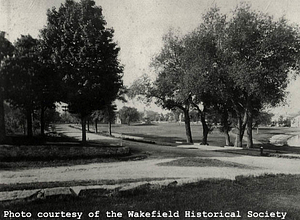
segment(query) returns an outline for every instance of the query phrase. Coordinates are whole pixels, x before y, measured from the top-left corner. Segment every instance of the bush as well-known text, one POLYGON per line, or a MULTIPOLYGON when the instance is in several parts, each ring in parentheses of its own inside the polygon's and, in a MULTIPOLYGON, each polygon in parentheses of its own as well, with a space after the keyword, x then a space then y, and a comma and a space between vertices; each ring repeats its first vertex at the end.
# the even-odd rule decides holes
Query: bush
POLYGON ((25 117, 21 110, 16 108, 13 108, 7 104, 5 104, 5 126, 7 134, 15 134, 24 132, 25 126, 25 117))

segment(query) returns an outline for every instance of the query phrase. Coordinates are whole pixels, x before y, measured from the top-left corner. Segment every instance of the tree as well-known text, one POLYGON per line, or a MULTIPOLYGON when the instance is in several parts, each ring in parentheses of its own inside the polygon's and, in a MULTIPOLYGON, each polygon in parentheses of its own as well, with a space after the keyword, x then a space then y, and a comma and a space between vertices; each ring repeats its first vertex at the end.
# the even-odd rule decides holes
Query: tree
MULTIPOLYGON (((218 9, 214 8, 204 16, 204 21, 195 32, 186 37, 184 61, 185 69, 188 73, 188 83, 192 99, 191 103, 198 109, 198 105, 201 101, 204 108, 202 112, 211 107, 215 108, 225 117, 222 117, 222 123, 227 123, 224 127, 228 127, 228 120, 229 112, 237 118, 237 133, 236 146, 242 147, 242 141, 245 130, 247 127, 247 147, 253 147, 252 134, 253 114, 260 111, 265 105, 274 105, 280 102, 284 96, 284 90, 287 84, 287 76, 290 71, 299 69, 297 63, 299 47, 299 35, 298 29, 287 24, 286 19, 280 19, 276 21, 271 17, 267 15, 253 11, 247 5, 243 5, 235 10, 229 21, 226 20, 226 16, 219 15, 218 9)), ((204 126, 203 131, 208 130, 204 126)))
POLYGON ((103 110, 96 110, 91 113, 91 118, 94 123, 95 129, 95 133, 98 133, 98 122, 104 119, 104 115, 103 110))
POLYGON ((184 114, 185 126, 187 143, 193 143, 190 124, 190 118, 189 113, 191 105, 190 101, 189 86, 186 82, 185 77, 185 71, 183 68, 183 61, 182 56, 184 49, 183 41, 180 37, 175 35, 174 30, 170 30, 163 38, 164 45, 160 52, 153 60, 151 64, 157 74, 157 77, 153 83, 148 76, 144 75, 133 83, 129 90, 129 97, 139 96, 138 97, 144 96, 145 101, 148 103, 154 99, 155 103, 165 109, 174 111, 179 110, 184 114))
POLYGON ((253 113, 260 110, 264 105, 274 105, 280 102, 285 95, 284 91, 288 82, 287 77, 289 72, 293 70, 298 70, 297 60, 300 43, 299 38, 299 33, 297 28, 289 25, 283 17, 277 21, 265 14, 259 13, 252 10, 247 5, 238 8, 235 10, 226 30, 226 54, 223 55, 228 58, 228 73, 233 82, 236 89, 234 104, 238 119, 238 140, 237 145, 241 148, 244 130, 247 126, 247 147, 253 147, 252 135, 253 113))
POLYGON ((184 69, 187 71, 186 84, 189 85, 190 99, 192 104, 199 114, 203 129, 203 133, 202 144, 208 144, 208 133, 212 130, 212 125, 207 118, 209 114, 214 115, 215 110, 224 115, 223 126, 224 124, 224 132, 226 135, 226 143, 230 142, 227 127, 227 120, 225 120, 227 112, 228 100, 227 96, 228 92, 225 88, 228 83, 225 79, 224 74, 225 74, 223 66, 223 49, 224 35, 226 24, 226 17, 220 14, 218 8, 211 8, 207 13, 203 15, 203 21, 196 30, 186 36, 184 40, 185 51, 183 56, 184 62, 184 69))
POLYGON ((145 112, 147 114, 147 118, 148 118, 150 122, 153 121, 159 121, 160 115, 159 113, 151 110, 149 110, 145 112))
POLYGON ((37 88, 36 86, 37 93, 38 107, 40 110, 40 115, 41 133, 42 137, 44 134, 45 128, 47 121, 47 110, 51 112, 55 109, 55 102, 60 102, 63 98, 63 91, 60 75, 55 65, 51 59, 51 54, 49 50, 41 40, 39 41, 37 52, 38 60, 40 67, 39 73, 37 76, 37 88))
POLYGON ((68 104, 70 112, 78 114, 80 116, 82 124, 82 141, 86 142, 86 118, 95 110, 100 110, 117 98, 120 89, 123 85, 122 78, 123 69, 118 60, 119 47, 113 41, 113 29, 105 28, 106 22, 103 16, 101 7, 95 6, 95 2, 91 0, 81 0, 79 3, 72 0, 68 0, 57 10, 54 8, 47 13, 47 26, 41 31, 44 47, 49 50, 53 61, 61 75, 62 82, 65 89, 65 95, 64 100, 68 104))
POLYGON ((175 117, 174 113, 170 112, 169 112, 167 113, 166 113, 165 117, 165 121, 171 122, 175 121, 175 117))
POLYGON ((3 71, 5 75, 7 87, 6 90, 6 95, 9 102, 14 106, 22 109, 26 116, 27 124, 27 134, 30 138, 33 134, 32 129, 32 115, 34 110, 37 106, 38 96, 40 92, 39 88, 40 88, 39 84, 40 82, 38 78, 41 74, 40 69, 41 66, 38 60, 37 51, 38 44, 38 40, 33 38, 29 35, 26 36, 22 35, 16 42, 14 46, 15 49, 13 53, 15 55, 5 60, 3 66, 3 71))
POLYGON ((108 132, 111 137, 112 133, 112 123, 115 121, 116 117, 116 113, 117 107, 118 106, 110 104, 112 105, 110 105, 106 106, 105 111, 105 117, 106 121, 108 124, 108 132))
POLYGON ((272 124, 272 118, 274 115, 274 114, 263 111, 259 112, 256 112, 253 116, 253 124, 252 128, 256 127, 257 129, 257 134, 259 130, 259 128, 260 125, 264 126, 268 126, 272 124))
POLYGON ((275 115, 273 113, 269 113, 264 111, 262 111, 255 114, 253 119, 254 119, 253 127, 258 127, 260 125, 267 126, 271 125, 272 121, 272 117, 275 115))
POLYGON ((117 109, 116 105, 112 104, 106 106, 105 107, 103 110, 98 110, 94 111, 91 115, 92 120, 94 121, 95 127, 95 131, 97 134, 98 130, 98 126, 97 128, 98 121, 101 121, 108 124, 108 131, 109 135, 112 135, 112 126, 111 126, 114 121, 116 117, 116 109, 117 109))
POLYGON ((32 115, 36 109, 40 109, 40 114, 41 134, 44 135, 45 125, 44 115, 47 108, 51 108, 54 109, 54 102, 59 100, 60 81, 54 69, 55 69, 53 65, 49 64, 45 58, 48 56, 46 51, 43 51, 39 40, 33 38, 29 35, 25 36, 22 35, 15 43, 14 56, 12 56, 5 61, 3 65, 3 70, 6 78, 7 88, 7 99, 16 107, 21 108, 26 115, 27 121, 27 135, 32 137, 32 115))
POLYGON ((9 134, 23 133, 26 134, 25 131, 25 127, 26 121, 24 115, 19 108, 14 108, 7 103, 5 101, 4 105, 5 115, 5 125, 6 133, 9 134))
POLYGON ((182 111, 184 115, 186 135, 187 143, 193 143, 190 124, 190 118, 189 113, 191 105, 190 98, 189 84, 187 84, 186 76, 186 72, 183 66, 183 62, 182 55, 184 52, 184 48, 183 41, 170 30, 168 34, 163 37, 164 45, 159 55, 154 58, 152 65, 155 69, 158 75, 150 90, 149 91, 148 96, 156 98, 156 103, 164 108, 169 110, 173 110, 178 109, 182 111))
POLYGON ((291 119, 286 117, 284 117, 281 115, 280 115, 277 122, 279 127, 291 127, 291 119))
POLYGON ((129 126, 131 122, 136 122, 140 120, 140 115, 136 108, 124 106, 124 107, 121 108, 118 113, 119 113, 119 116, 121 120, 122 124, 127 123, 129 126))
POLYGON ((13 51, 13 46, 5 37, 5 32, 0 31, 0 143, 4 141, 5 137, 5 119, 4 106, 4 102, 5 96, 4 96, 6 84, 5 86, 4 82, 5 81, 3 73, 2 68, 3 63, 7 57, 11 56, 13 51))
POLYGON ((151 94, 152 84, 151 80, 147 74, 143 74, 143 75, 135 80, 130 87, 127 92, 127 95, 130 99, 137 98, 137 100, 144 102, 146 105, 150 103, 152 100, 151 94))

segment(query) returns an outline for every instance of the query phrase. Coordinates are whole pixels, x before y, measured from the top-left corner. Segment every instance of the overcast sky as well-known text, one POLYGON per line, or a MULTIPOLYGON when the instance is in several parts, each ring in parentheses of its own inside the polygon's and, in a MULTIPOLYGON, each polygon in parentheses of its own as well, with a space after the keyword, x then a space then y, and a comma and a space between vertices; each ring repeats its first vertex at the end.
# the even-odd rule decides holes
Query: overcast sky
MULTIPOLYGON (((121 63, 125 66, 124 73, 124 85, 130 85, 137 78, 144 73, 150 74, 149 64, 153 56, 159 52, 162 45, 162 36, 172 27, 180 30, 182 34, 189 32, 198 26, 202 19, 202 14, 206 12, 209 8, 215 5, 221 8, 221 12, 227 13, 234 9, 242 1, 236 0, 96 0, 96 5, 103 7, 103 13, 107 22, 107 27, 113 27, 115 31, 114 39, 118 44, 121 49, 120 58, 121 63)), ((8 33, 8 38, 12 43, 22 34, 24 35, 29 34, 34 37, 38 37, 39 31, 46 23, 46 12, 48 8, 54 7, 58 8, 64 0, 0 0, 0 30, 8 33)), ((273 15, 275 19, 279 17, 284 16, 292 23, 300 24, 300 0, 253 0, 246 2, 252 5, 252 8, 268 14, 273 15)), ((289 98, 289 107, 279 110, 283 113, 296 112, 300 110, 300 90, 300 80, 298 79, 289 86, 290 97, 289 98)))

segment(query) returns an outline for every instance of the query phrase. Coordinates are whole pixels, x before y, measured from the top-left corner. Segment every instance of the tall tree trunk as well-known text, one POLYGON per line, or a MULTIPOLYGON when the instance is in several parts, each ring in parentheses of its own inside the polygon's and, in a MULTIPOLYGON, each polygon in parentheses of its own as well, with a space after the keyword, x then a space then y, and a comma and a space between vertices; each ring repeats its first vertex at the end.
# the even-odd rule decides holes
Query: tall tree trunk
POLYGON ((98 120, 96 118, 94 122, 95 128, 95 133, 98 133, 98 120))
POLYGON ((90 121, 91 120, 87 119, 87 131, 90 132, 90 121))
POLYGON ((83 116, 81 117, 82 129, 82 143, 86 143, 86 126, 87 116, 83 116))
POLYGON ((233 146, 238 147, 242 147, 242 143, 243 137, 241 135, 241 126, 242 122, 240 114, 237 119, 237 132, 236 134, 235 145, 233 146))
POLYGON ((108 132, 111 137, 112 135, 112 124, 110 120, 108 123, 108 132))
POLYGON ((244 113, 244 117, 242 121, 242 115, 240 112, 238 115, 238 123, 237 125, 238 131, 236 136, 235 147, 243 147, 243 137, 247 122, 247 113, 244 113))
POLYGON ((202 110, 200 113, 200 117, 203 129, 203 135, 201 145, 208 145, 208 141, 207 143, 208 137, 209 129, 205 119, 205 114, 202 110))
POLYGON ((32 137, 33 135, 32 116, 32 112, 31 108, 29 109, 27 109, 26 112, 27 128, 27 135, 28 137, 32 137))
POLYGON ((202 129, 203 129, 202 133, 203 135, 201 144, 204 145, 208 145, 208 141, 207 143, 209 130, 207 123, 206 124, 206 119, 205 115, 206 109, 205 104, 203 110, 201 110, 197 104, 193 102, 191 102, 193 106, 197 109, 200 115, 200 119, 202 124, 202 129))
POLYGON ((225 132, 224 130, 225 144, 225 146, 232 146, 233 145, 230 140, 230 136, 228 131, 225 132))
POLYGON ((226 110, 225 109, 222 113, 222 121, 223 129, 225 140, 225 146, 232 146, 232 144, 230 140, 230 134, 229 136, 230 127, 228 121, 228 111, 226 110))
POLYGON ((5 118, 4 105, 4 101, 3 92, 1 88, 0 86, 0 88, 0 116, 0 143, 4 141, 6 136, 5 125, 5 118))
POLYGON ((184 114, 185 126, 186 133, 187 143, 191 143, 191 144, 193 143, 191 131, 190 123, 189 108, 187 107, 183 109, 184 114))
POLYGON ((249 148, 253 148, 253 143, 252 128, 253 120, 252 113, 252 109, 250 108, 247 113, 248 113, 247 128, 247 146, 245 147, 249 148))
POLYGON ((41 117, 40 115, 41 119, 40 117, 41 125, 41 129, 40 127, 41 131, 41 136, 44 136, 45 134, 45 109, 43 105, 41 107, 41 117))

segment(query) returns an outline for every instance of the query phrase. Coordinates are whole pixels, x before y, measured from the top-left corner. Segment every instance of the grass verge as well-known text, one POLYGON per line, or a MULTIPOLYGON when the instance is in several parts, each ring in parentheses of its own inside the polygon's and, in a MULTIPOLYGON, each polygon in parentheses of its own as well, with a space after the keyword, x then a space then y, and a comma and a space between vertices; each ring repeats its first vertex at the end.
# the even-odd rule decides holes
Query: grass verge
POLYGON ((57 134, 57 136, 47 135, 43 137, 37 136, 30 138, 22 136, 10 136, 5 144, 0 144, 0 170, 9 170, 47 167, 68 166, 92 163, 97 163, 114 162, 118 161, 144 159, 148 155, 132 155, 129 148, 118 146, 115 142, 109 143, 88 142, 84 144, 74 139, 57 134))
MULTIPOLYGON (((99 196, 95 193, 81 197, 70 197, 62 199, 55 198, 20 204, 0 204, 1 214, 1 219, 3 219, 3 210, 9 210, 13 212, 23 211, 32 213, 31 219, 41 219, 36 217, 38 212, 46 213, 51 212, 82 212, 81 219, 133 219, 128 216, 128 211, 152 211, 169 212, 174 213, 178 211, 180 217, 176 218, 172 217, 159 218, 155 219, 197 219, 199 218, 188 218, 184 215, 186 211, 192 211, 200 213, 207 212, 224 212, 239 213, 241 217, 221 218, 224 219, 273 219, 266 217, 266 212, 279 212, 280 217, 275 219, 299 219, 300 213, 299 201, 300 195, 300 175, 266 175, 258 177, 237 177, 235 181, 227 180, 207 180, 181 186, 176 186, 154 189, 150 187, 137 190, 130 194, 119 194, 109 197, 103 197, 99 196), (105 215, 107 211, 113 211, 122 213, 122 218, 115 217, 109 218, 105 215), (250 218, 248 215, 250 210, 253 213, 262 212, 265 217, 250 218), (95 213, 97 210, 101 212, 98 218, 92 218, 88 217, 89 212, 95 213), (287 213, 285 217, 283 218, 283 213, 287 213)), ((142 217, 138 219, 154 219, 156 218, 144 218, 142 217)), ((202 217, 200 219, 209 219, 202 217)))
POLYGON ((117 184, 130 183, 148 181, 163 180, 166 178, 142 178, 138 179, 132 179, 112 180, 90 180, 74 181, 54 182, 40 182, 26 183, 6 184, 0 184, 0 192, 5 191, 23 190, 40 189, 50 188, 61 187, 83 186, 100 185, 113 185, 117 184))

